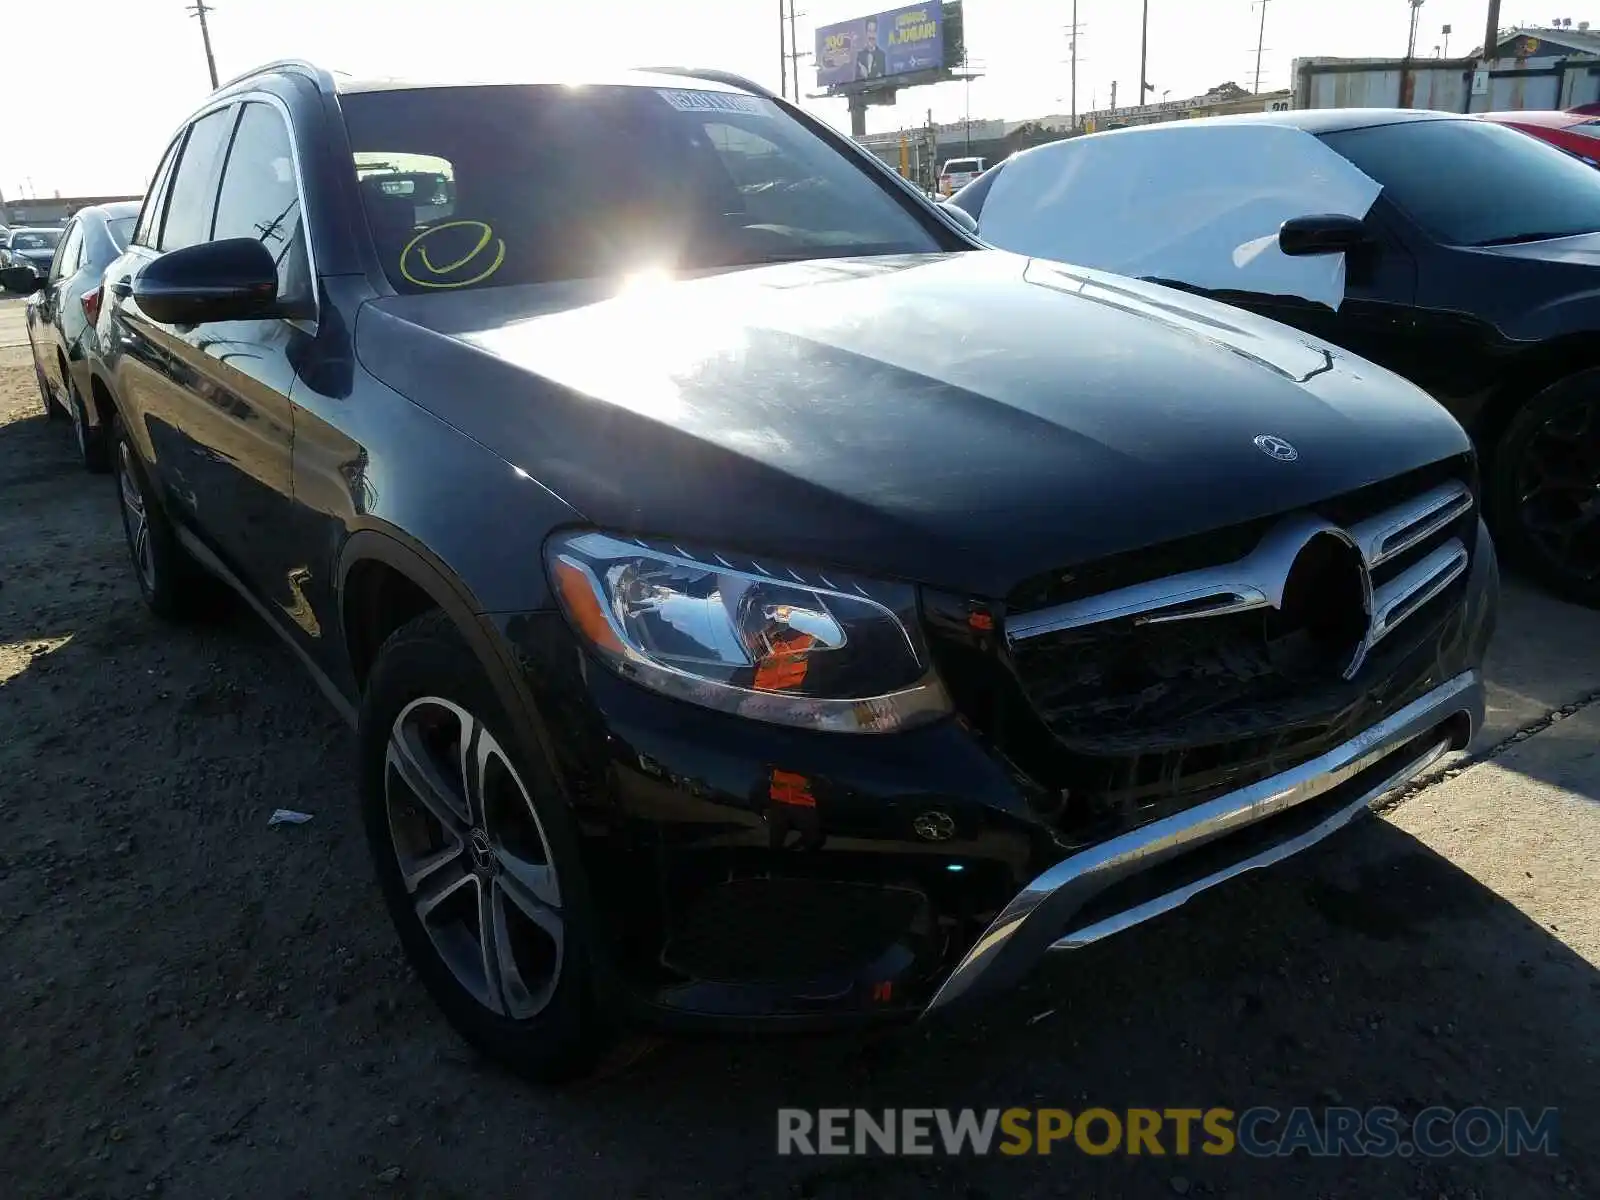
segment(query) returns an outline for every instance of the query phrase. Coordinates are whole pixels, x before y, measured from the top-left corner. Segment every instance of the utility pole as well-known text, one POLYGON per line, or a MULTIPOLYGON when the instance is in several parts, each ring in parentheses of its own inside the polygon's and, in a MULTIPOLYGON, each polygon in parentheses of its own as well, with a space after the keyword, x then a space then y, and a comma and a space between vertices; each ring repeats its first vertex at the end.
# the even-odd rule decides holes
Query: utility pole
POLYGON ((1117 92, 1118 82, 1114 79, 1111 84, 1111 93, 1110 106, 1112 111, 1115 112, 1117 105, 1117 92))
POLYGON ((1070 100, 1071 128, 1077 129, 1077 89, 1078 39, 1082 30, 1078 20, 1078 1, 1072 0, 1072 24, 1068 27, 1070 59, 1070 80, 1071 96, 1070 100))
POLYGON ((1268 0, 1258 0, 1260 11, 1260 17, 1256 58, 1254 93, 1259 94, 1261 90, 1261 68, 1264 45, 1264 33, 1266 13, 1268 0))
POLYGON ((789 37, 791 60, 793 68, 793 88, 795 102, 798 106, 801 96, 801 92, 798 69, 800 54, 796 37, 796 17, 795 6, 796 0, 790 0, 789 9, 789 37))
POLYGON ((1136 107, 1144 107, 1146 95, 1149 86, 1146 79, 1149 0, 1143 0, 1142 8, 1141 49, 1139 90, 1136 100, 1136 107))
POLYGON ((788 55, 785 34, 785 0, 778 0, 778 24, 780 47, 780 88, 783 98, 788 98, 788 80, 789 76, 788 55))
POLYGON ((187 6, 187 10, 199 20, 212 90, 219 88, 219 81, 213 54, 206 17, 208 12, 216 11, 203 0, 197 0, 194 4, 187 6))
POLYGON ((1498 34, 1500 10, 1500 0, 1489 0, 1487 13, 1485 38, 1482 53, 1483 60, 1488 61, 1494 59, 1498 38, 1498 34))

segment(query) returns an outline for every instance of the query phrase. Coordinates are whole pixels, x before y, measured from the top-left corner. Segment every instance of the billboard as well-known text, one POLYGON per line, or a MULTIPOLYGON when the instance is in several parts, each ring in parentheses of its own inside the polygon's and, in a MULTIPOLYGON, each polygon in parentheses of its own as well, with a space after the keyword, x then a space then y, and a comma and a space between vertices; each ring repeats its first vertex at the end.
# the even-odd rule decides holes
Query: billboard
POLYGON ((944 67, 943 8, 939 0, 924 4, 907 6, 819 28, 816 33, 816 59, 819 85, 832 87, 944 67))

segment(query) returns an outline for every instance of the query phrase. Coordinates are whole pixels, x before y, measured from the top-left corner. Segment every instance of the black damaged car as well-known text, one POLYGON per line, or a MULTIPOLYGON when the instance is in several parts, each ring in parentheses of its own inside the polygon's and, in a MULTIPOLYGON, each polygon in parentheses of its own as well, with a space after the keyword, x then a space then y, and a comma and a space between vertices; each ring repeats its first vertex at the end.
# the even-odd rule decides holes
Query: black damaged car
POLYGON ((483 1051, 541 1079, 580 1072, 632 1022, 802 1027, 953 1008, 1015 980, 1042 955, 1114 934, 1329 835, 1476 729, 1482 718, 1481 662, 1498 598, 1471 443, 1439 405, 1391 373, 1266 320, 1159 287, 988 250, 844 137, 756 87, 720 74, 662 71, 572 83, 447 86, 352 81, 288 62, 234 80, 183 125, 159 166, 128 251, 109 269, 98 386, 116 410, 116 471, 128 544, 143 597, 162 616, 203 615, 224 580, 288 641, 359 738, 362 811, 383 895, 412 963, 450 1021, 483 1051))

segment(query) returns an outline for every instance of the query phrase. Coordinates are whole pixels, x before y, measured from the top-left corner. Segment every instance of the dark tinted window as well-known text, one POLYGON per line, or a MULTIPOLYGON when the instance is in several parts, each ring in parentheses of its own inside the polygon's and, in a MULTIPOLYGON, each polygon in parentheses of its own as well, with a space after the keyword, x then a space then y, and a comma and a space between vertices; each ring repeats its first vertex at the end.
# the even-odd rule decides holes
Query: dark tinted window
POLYGON ((151 181, 150 188, 140 212, 133 237, 135 244, 154 247, 157 243, 160 226, 160 217, 165 201, 170 181, 172 162, 181 139, 175 139, 168 149, 151 181))
POLYGON ((171 186, 166 215, 158 247, 166 251, 209 241, 221 162, 236 110, 230 107, 206 115, 194 123, 183 148, 171 186))
POLYGON ((764 98, 688 88, 503 86, 378 91, 341 96, 363 201, 384 268, 395 289, 408 292, 607 276, 652 267, 706 267, 844 255, 940 250, 930 227, 864 168, 764 98))
POLYGON ((61 230, 25 230, 13 232, 9 249, 16 250, 39 250, 56 248, 61 240, 61 230))
POLYGON ((1441 120, 1404 123, 1325 134, 1322 139, 1382 186, 1387 197, 1438 241, 1456 245, 1484 245, 1600 231, 1600 173, 1542 141, 1502 126, 1476 120, 1441 120))
POLYGON ((288 129, 280 112, 265 103, 253 102, 245 105, 224 170, 212 236, 216 240, 247 237, 261 241, 271 251, 279 266, 279 296, 305 294, 308 276, 295 163, 288 129))
POLYGON ((134 228, 136 218, 130 217, 123 218, 111 218, 107 220, 107 228, 112 239, 115 247, 119 252, 128 245, 134 228))

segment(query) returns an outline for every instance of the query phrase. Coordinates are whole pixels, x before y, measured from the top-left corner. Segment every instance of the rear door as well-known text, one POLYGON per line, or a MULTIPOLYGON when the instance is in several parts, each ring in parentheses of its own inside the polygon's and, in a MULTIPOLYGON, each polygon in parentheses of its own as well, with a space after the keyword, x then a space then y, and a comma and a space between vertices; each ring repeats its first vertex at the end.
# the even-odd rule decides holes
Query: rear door
POLYGON ((74 276, 81 259, 83 240, 81 221, 73 219, 63 234, 44 283, 31 302, 30 323, 33 332, 35 348, 40 367, 54 392, 64 400, 66 382, 61 369, 61 361, 71 344, 62 327, 64 285, 74 276))

